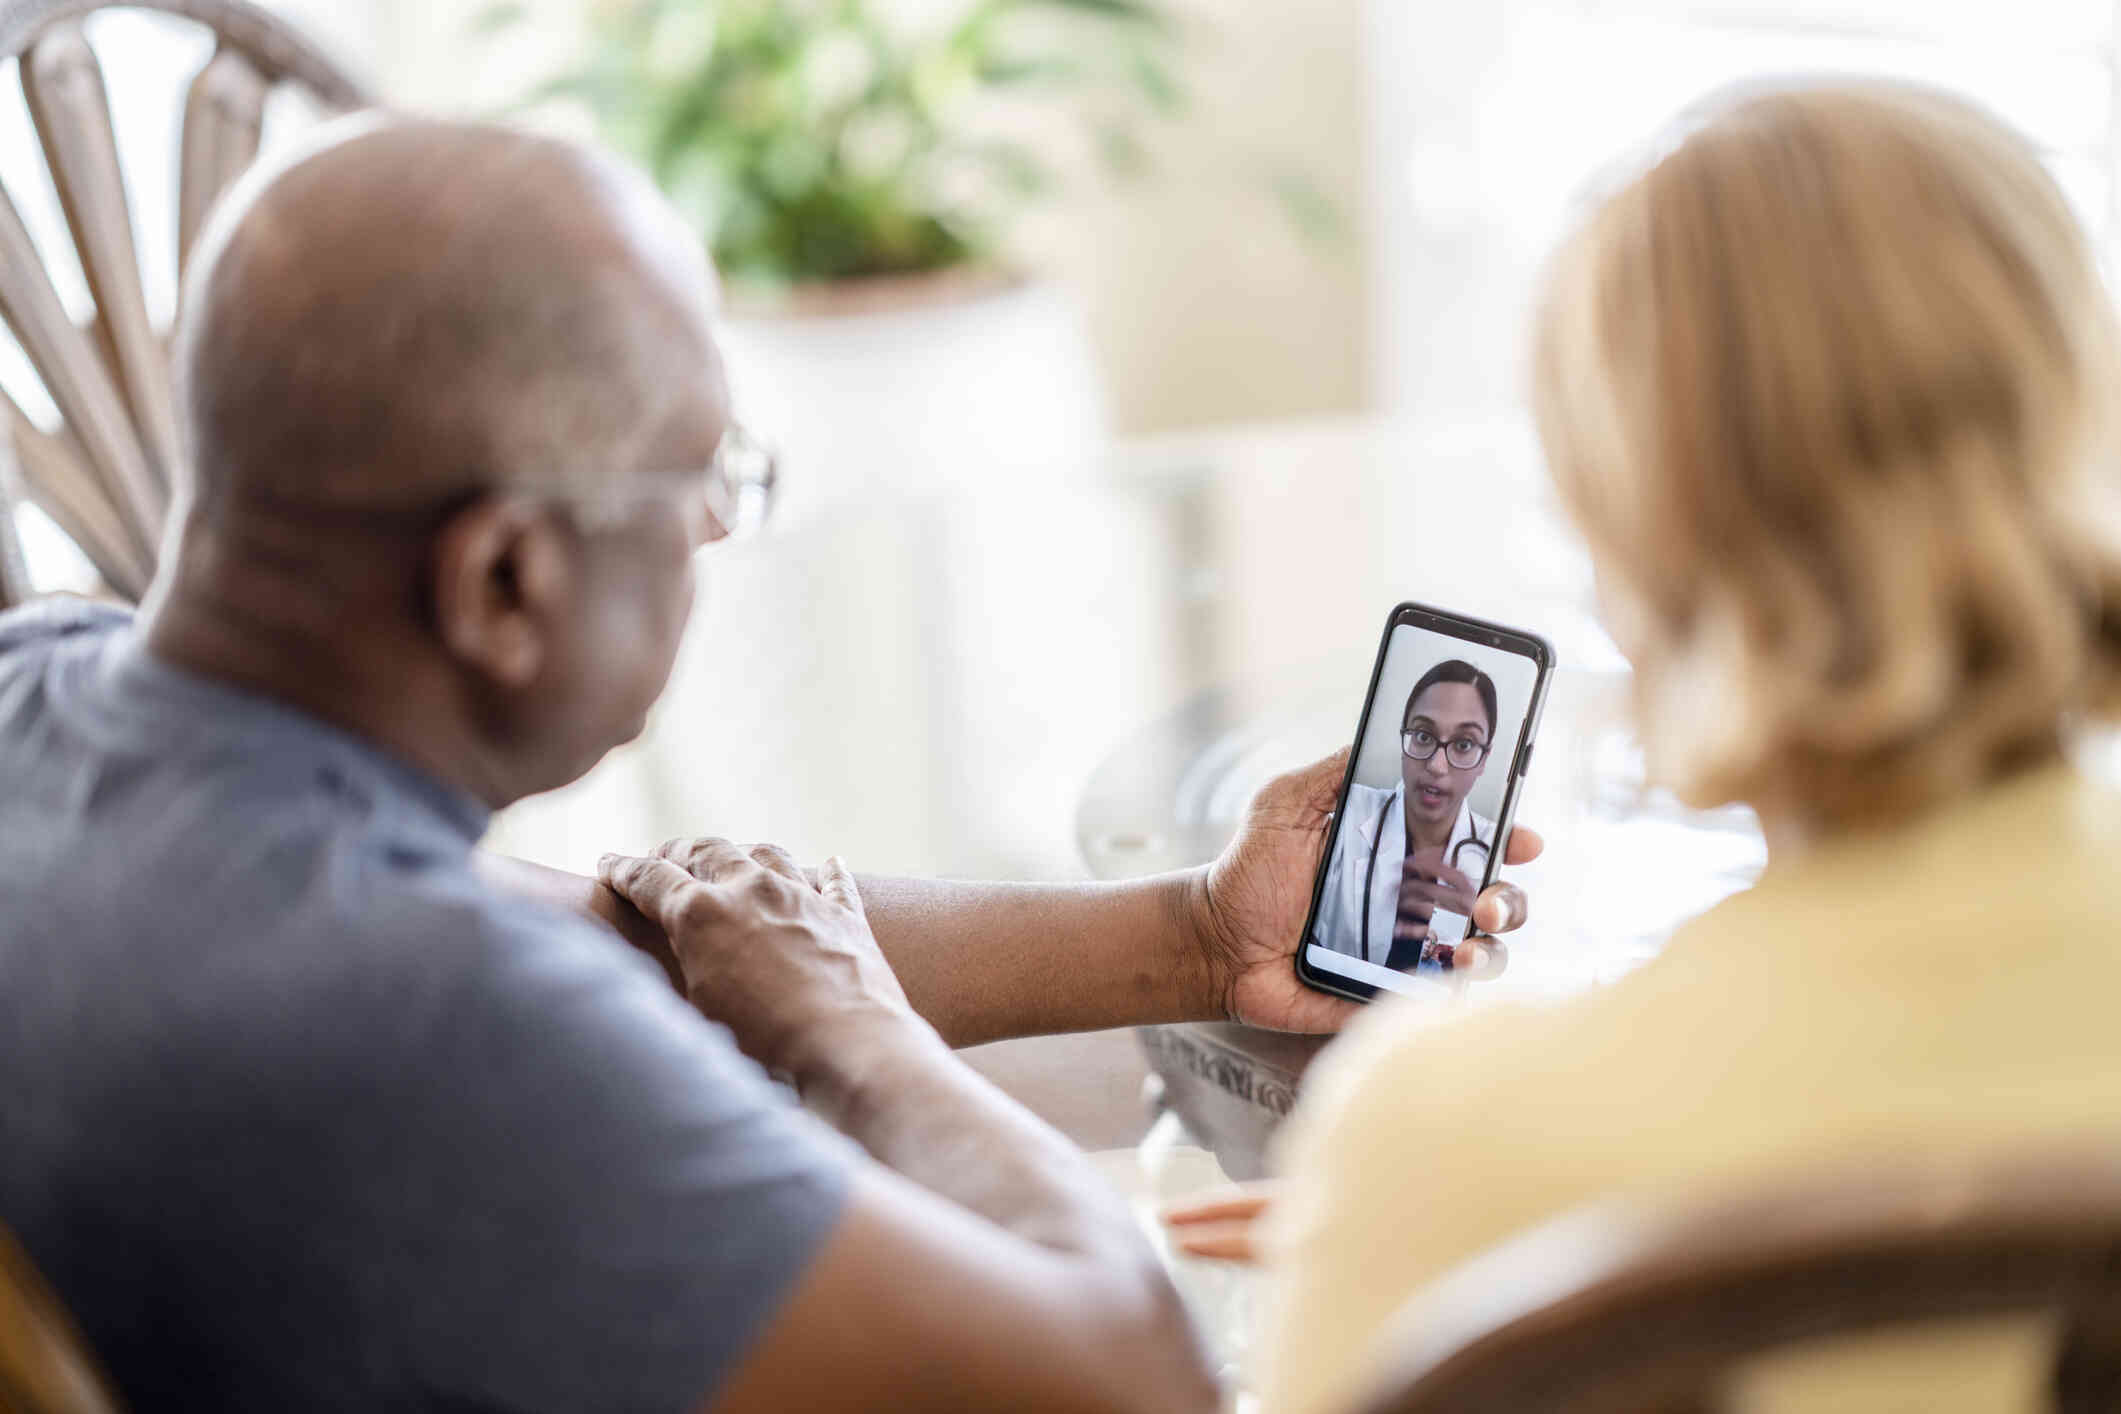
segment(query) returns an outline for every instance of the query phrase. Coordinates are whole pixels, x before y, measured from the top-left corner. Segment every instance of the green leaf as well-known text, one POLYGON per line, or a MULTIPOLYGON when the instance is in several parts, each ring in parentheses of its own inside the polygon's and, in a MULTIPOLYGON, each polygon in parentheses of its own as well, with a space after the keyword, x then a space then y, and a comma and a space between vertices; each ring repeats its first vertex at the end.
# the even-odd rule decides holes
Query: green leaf
POLYGON ((1036 0, 1037 4, 1051 8, 1072 11, 1105 19, 1163 29, 1170 27, 1170 18, 1162 8, 1145 0, 1036 0))
POLYGON ((962 17, 944 39, 944 47, 956 53, 969 55, 981 52, 990 38, 995 20, 1015 4, 1017 0, 979 0, 962 17))
POLYGON ((1273 162, 1267 174, 1268 187, 1287 219, 1301 238, 1314 245, 1340 245, 1348 235, 1347 218, 1338 201, 1320 187, 1307 171, 1288 162, 1273 162))
POLYGON ((759 169, 762 182, 768 190, 785 199, 795 199, 817 187, 826 174, 829 158, 821 144, 809 134, 799 131, 787 131, 775 138, 763 155, 759 169))
POLYGON ((529 89, 520 101, 522 107, 533 107, 552 100, 566 98, 579 99, 600 110, 607 108, 618 90, 611 76, 585 71, 560 75, 546 80, 529 89))
POLYGON ((1154 110, 1165 117, 1177 117, 1188 108, 1188 97, 1173 73, 1145 49, 1137 48, 1131 57, 1129 72, 1136 87, 1154 110))
POLYGON ((1042 85, 1061 87, 1079 83, 1087 71, 1080 62, 1068 58, 1044 57, 1016 59, 987 58, 982 60, 974 72, 979 81, 995 87, 1042 85))
POLYGON ((1043 195, 1054 186, 1052 169, 1023 144, 995 140, 970 149, 970 154, 988 167, 1003 188, 1021 199, 1043 195))
POLYGON ((468 22, 465 33, 473 37, 493 36, 522 24, 528 17, 528 5, 521 0, 497 0, 475 13, 468 22))
POLYGON ((1122 123, 1108 122, 1098 126, 1094 133, 1096 147, 1108 171, 1121 179, 1134 179, 1145 175, 1151 167, 1148 151, 1132 128, 1122 123))

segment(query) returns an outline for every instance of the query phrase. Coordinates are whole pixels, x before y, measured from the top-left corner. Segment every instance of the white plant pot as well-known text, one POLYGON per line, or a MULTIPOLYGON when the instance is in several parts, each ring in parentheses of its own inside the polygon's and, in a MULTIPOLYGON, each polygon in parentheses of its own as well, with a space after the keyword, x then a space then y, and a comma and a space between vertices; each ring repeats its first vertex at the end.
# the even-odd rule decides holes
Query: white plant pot
POLYGON ((725 315, 720 329, 738 418, 780 450, 786 475, 784 508, 791 516, 880 493, 925 492, 988 481, 998 475, 1079 474, 1096 466, 1109 436, 1107 411, 1079 304, 1051 283, 970 272, 806 288, 770 311, 736 304, 725 315))

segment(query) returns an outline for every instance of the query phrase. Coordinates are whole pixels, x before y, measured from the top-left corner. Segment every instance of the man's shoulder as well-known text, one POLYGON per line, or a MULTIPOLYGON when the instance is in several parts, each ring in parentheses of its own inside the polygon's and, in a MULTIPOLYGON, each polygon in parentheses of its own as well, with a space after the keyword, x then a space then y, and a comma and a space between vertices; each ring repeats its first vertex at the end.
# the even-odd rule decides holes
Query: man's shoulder
POLYGON ((37 600, 0 614, 0 658, 39 645, 83 635, 99 635, 123 630, 131 621, 131 612, 119 606, 63 595, 37 600))
POLYGON ((512 1011, 533 1012, 540 997, 589 991, 639 999, 640 992, 669 991, 661 972, 618 940, 588 922, 542 902, 510 894, 476 874, 467 855, 427 851, 423 841, 382 830, 359 831, 340 843, 340 887, 333 888, 323 914, 324 932, 343 941, 340 955, 349 968, 394 984, 371 994, 380 1008, 395 1015, 407 988, 426 989, 435 1005, 480 1012, 498 1024, 512 1011))
POLYGON ((479 875, 466 860, 407 863, 400 843, 368 843, 360 853, 367 884, 335 900, 332 931, 346 940, 351 962, 342 975, 306 990, 340 1006, 343 983, 360 992, 368 1024, 412 1053, 432 1056, 459 1051, 463 1035, 482 1038, 463 1058, 493 1074, 496 1066, 544 1076, 529 1088, 578 1095, 601 1086, 581 1077, 595 1071, 614 1084, 689 1090, 722 1087, 712 1107, 766 1099, 765 1075, 744 1058, 724 1029, 706 1020, 674 992, 661 968, 610 931, 557 906, 510 892, 479 875))
POLYGON ((236 1055, 280 1094, 332 1096, 337 1115, 325 1127, 342 1136, 391 1133, 411 1170, 434 1162, 433 1149, 469 1144, 468 1135, 548 1135, 562 1129, 601 1134, 641 1163, 659 1162, 657 1146, 636 1121, 652 1114, 691 1136, 754 1129, 782 1100, 726 1034, 682 1002, 655 964, 597 926, 550 906, 504 894, 460 865, 406 863, 392 845, 363 841, 334 862, 343 883, 321 907, 292 909, 259 945, 230 947, 230 962, 175 1035, 176 1051, 222 1063, 236 1055))

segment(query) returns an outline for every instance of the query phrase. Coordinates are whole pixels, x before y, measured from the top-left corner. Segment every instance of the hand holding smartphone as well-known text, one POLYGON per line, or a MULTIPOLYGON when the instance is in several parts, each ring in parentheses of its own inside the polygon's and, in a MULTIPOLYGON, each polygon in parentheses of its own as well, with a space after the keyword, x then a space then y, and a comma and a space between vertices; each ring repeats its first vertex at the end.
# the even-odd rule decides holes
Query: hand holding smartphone
POLYGON ((1297 956, 1298 977, 1311 987, 1364 1001, 1381 990, 1414 991, 1419 975, 1447 973, 1471 927, 1473 900, 1494 880, 1530 756, 1553 664, 1552 648, 1539 635, 1408 602, 1388 617, 1297 956))

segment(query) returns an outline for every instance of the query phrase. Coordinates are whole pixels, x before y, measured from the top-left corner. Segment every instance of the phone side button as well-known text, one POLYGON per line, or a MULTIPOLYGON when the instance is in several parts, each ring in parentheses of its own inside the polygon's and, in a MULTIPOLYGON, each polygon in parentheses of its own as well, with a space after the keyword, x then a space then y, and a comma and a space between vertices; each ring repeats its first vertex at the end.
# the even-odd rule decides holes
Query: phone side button
POLYGON ((1525 743, 1519 755, 1515 774, 1521 776, 1526 773, 1536 740, 1532 740, 1525 743))

